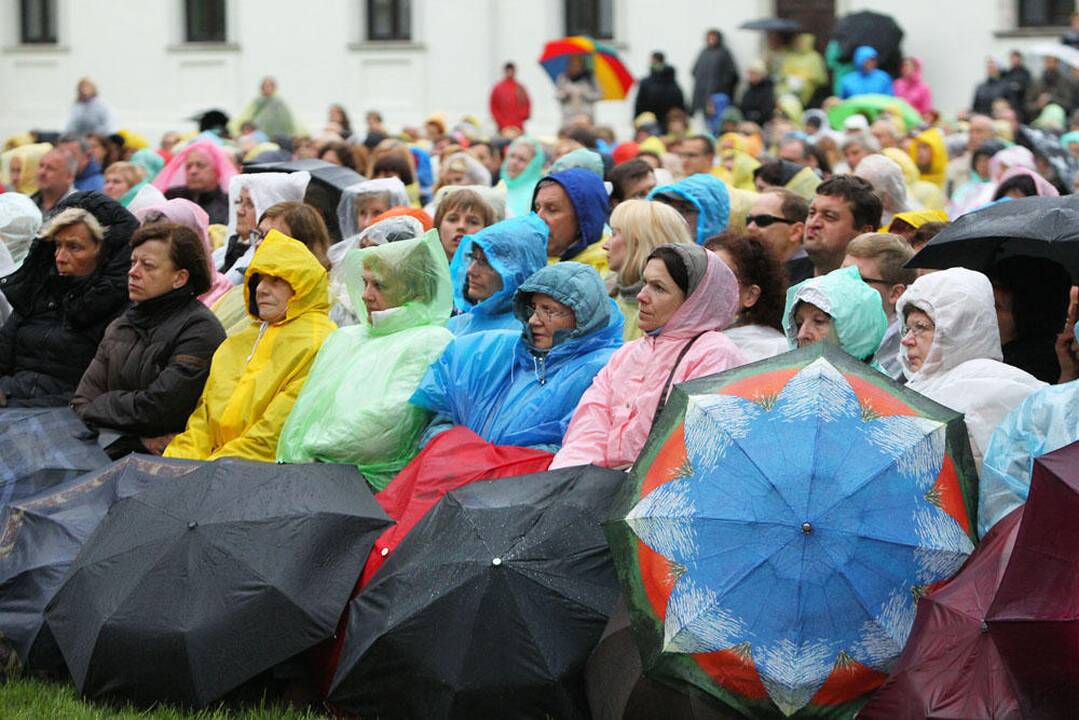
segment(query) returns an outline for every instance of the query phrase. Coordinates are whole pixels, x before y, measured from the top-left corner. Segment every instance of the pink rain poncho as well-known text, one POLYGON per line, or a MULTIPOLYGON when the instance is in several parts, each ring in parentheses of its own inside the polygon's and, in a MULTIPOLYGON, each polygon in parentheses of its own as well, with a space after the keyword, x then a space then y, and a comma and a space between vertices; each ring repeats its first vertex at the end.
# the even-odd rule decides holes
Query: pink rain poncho
POLYGON ((194 151, 200 151, 210 158, 216 169, 219 189, 226 194, 229 189, 229 183, 232 177, 239 174, 228 151, 211 141, 205 140, 190 144, 174 156, 161 172, 157 175, 152 184, 163 192, 173 187, 186 186, 186 171, 185 166, 188 155, 194 151))
POLYGON ((922 60, 910 56, 908 60, 912 63, 914 70, 910 77, 899 77, 893 81, 893 91, 895 95, 907 101, 914 109, 923 114, 932 110, 932 97, 930 88, 922 78, 922 60))
POLYGON ((160 204, 149 206, 138 210, 135 214, 140 223, 144 222, 147 216, 156 213, 164 215, 169 221, 189 228, 195 232, 203 243, 211 276, 211 288, 197 298, 204 304, 210 306, 233 286, 214 266, 211 257, 212 248, 208 232, 209 220, 207 213, 194 202, 184 199, 172 199, 160 204))
POLYGON ((693 262, 706 263, 703 276, 665 326, 657 332, 629 343, 617 350, 581 398, 565 436, 563 446, 554 459, 551 469, 592 463, 606 468, 624 468, 635 462, 647 439, 665 382, 685 345, 694 338, 700 336, 680 362, 673 376, 672 385, 716 373, 745 363, 742 353, 722 332, 734 319, 739 305, 737 280, 730 269, 714 254, 698 246, 671 246, 684 256, 694 254, 693 262))

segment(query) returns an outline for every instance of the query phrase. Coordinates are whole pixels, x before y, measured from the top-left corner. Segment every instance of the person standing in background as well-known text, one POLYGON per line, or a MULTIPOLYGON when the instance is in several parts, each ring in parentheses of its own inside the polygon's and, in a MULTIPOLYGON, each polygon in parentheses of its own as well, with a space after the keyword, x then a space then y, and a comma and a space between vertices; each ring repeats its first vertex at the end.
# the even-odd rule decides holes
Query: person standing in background
POLYGON ((716 29, 709 29, 706 34, 706 45, 699 54, 692 68, 694 84, 691 113, 705 112, 709 98, 716 93, 725 93, 730 98, 734 98, 739 79, 738 67, 733 57, 724 44, 722 33, 716 29))
POLYGON ((514 63, 508 62, 503 66, 504 75, 502 80, 493 87, 490 95, 489 104, 490 113, 496 124, 500 133, 506 128, 515 127, 523 132, 525 122, 530 118, 531 110, 530 98, 525 87, 515 79, 516 68, 514 63))

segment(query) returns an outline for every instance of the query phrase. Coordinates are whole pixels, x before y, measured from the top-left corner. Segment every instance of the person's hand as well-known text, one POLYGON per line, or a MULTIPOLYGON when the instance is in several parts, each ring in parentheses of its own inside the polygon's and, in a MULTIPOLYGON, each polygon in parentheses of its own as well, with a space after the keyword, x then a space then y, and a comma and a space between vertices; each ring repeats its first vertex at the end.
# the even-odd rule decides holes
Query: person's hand
POLYGON ((147 451, 154 455, 161 455, 176 434, 172 433, 161 436, 149 438, 140 438, 140 442, 147 451))

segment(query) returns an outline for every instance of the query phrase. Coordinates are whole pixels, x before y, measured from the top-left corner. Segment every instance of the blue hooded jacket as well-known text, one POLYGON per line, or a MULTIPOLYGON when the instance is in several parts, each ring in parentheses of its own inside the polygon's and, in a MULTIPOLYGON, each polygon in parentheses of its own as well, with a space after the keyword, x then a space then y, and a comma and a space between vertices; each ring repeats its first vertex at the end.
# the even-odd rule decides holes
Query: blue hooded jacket
POLYGON ((548 227, 535 213, 526 216, 502 221, 471 235, 464 235, 451 263, 450 272, 453 283, 455 307, 463 313, 450 319, 446 326, 456 337, 487 330, 519 329, 520 325, 513 312, 513 297, 519 286, 534 273, 547 265, 548 227), (469 255, 476 245, 482 250, 491 266, 502 278, 502 289, 478 303, 472 303, 464 295, 470 261, 469 255))
POLYGON ((579 232, 577 240, 560 256, 559 260, 571 260, 591 245, 601 240, 609 209, 609 197, 602 179, 593 172, 581 167, 576 167, 546 176, 540 180, 533 194, 532 203, 534 208, 537 193, 544 181, 551 180, 559 184, 567 194, 574 208, 578 224, 579 232))
POLYGON ((605 286, 595 269, 573 261, 551 265, 535 273, 518 290, 514 298, 515 313, 525 326, 525 332, 489 331, 456 338, 429 369, 409 402, 435 412, 437 416, 422 442, 455 425, 465 425, 491 443, 505 445, 559 447, 580 398, 622 342, 623 316, 606 292, 605 286), (534 351, 530 346, 527 328, 528 306, 534 293, 544 293, 573 309, 579 325, 569 332, 557 331, 550 351, 534 351))
POLYGON ((698 173, 672 184, 655 187, 648 195, 648 200, 653 200, 659 195, 674 195, 689 201, 696 207, 698 212, 696 242, 701 245, 727 228, 730 210, 730 197, 726 185, 719 179, 711 175, 698 173))
POLYGON ((865 71, 864 66, 867 61, 878 57, 878 53, 873 47, 863 45, 856 49, 854 55, 854 63, 855 71, 851 72, 844 76, 841 86, 841 97, 845 99, 858 95, 871 94, 894 95, 892 80, 891 76, 883 70, 876 68, 871 71, 865 71))

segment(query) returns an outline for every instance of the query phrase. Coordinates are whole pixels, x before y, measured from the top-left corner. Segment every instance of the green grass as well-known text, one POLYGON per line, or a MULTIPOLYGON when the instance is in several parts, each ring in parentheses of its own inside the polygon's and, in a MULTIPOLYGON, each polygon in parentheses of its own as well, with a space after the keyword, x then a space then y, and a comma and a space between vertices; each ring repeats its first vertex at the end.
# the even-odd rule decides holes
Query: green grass
POLYGON ((16 679, 0 685, 0 718, 8 720, 151 720, 321 720, 327 716, 312 712, 301 712, 269 701, 237 708, 215 707, 200 711, 192 712, 169 707, 163 707, 148 710, 130 707, 115 707, 83 701, 79 698, 72 685, 31 679, 16 679))

